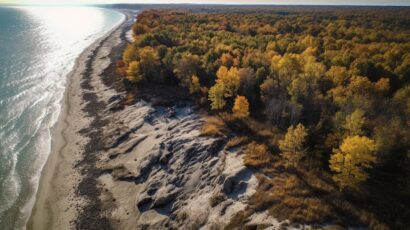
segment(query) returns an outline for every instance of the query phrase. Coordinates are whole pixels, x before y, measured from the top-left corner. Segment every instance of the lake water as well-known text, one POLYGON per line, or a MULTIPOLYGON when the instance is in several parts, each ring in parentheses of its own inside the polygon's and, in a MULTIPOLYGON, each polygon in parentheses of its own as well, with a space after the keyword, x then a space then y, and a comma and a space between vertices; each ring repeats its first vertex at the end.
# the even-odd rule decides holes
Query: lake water
POLYGON ((125 18, 122 14, 113 10, 88 7, 0 7, 0 225, 2 230, 15 229, 24 229, 34 204, 41 171, 50 153, 52 128, 56 122, 60 111, 62 98, 66 87, 66 77, 73 67, 76 59, 83 50, 117 25, 125 18))

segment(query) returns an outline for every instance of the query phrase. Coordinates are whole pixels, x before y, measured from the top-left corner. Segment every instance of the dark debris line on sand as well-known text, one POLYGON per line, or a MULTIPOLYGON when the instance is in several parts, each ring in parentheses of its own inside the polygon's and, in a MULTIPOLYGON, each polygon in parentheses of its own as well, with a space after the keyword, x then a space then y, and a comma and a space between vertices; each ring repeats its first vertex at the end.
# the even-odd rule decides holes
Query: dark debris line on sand
MULTIPOLYGON (((101 116, 106 106, 106 102, 99 101, 97 95, 93 92, 88 92, 83 94, 83 100, 87 103, 83 110, 89 116, 94 118, 88 128, 81 129, 80 134, 89 138, 89 142, 85 146, 83 153, 83 159, 78 162, 76 166, 80 168, 80 172, 84 176, 76 189, 76 195, 83 197, 87 200, 87 204, 78 210, 78 217, 73 224, 76 229, 112 229, 111 225, 108 219, 102 215, 102 205, 99 196, 101 192, 97 186, 97 178, 101 175, 102 171, 96 167, 98 155, 104 148, 101 128, 109 122, 101 116)), ((92 52, 87 61, 85 70, 82 74, 81 89, 93 91, 93 86, 91 85, 93 69, 92 66, 99 50, 115 32, 122 29, 120 37, 121 41, 120 45, 113 47, 109 56, 112 63, 104 71, 102 75, 104 84, 111 85, 116 82, 114 78, 115 61, 118 57, 126 44, 125 39, 126 32, 130 29, 131 23, 130 16, 126 14, 127 18, 121 26, 100 42, 100 43, 92 52)))

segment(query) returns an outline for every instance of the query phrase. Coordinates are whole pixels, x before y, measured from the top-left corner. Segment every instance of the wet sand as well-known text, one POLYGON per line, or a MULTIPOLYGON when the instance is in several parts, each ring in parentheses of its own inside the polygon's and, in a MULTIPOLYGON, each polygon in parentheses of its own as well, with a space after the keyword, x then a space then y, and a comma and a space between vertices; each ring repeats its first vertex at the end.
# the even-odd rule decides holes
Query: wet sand
MULTIPOLYGON (((42 172, 38 192, 36 198, 36 202, 29 221, 27 225, 27 229, 70 229, 75 228, 79 218, 79 214, 91 201, 85 196, 79 193, 78 188, 83 181, 87 174, 79 162, 84 161, 83 153, 90 139, 80 131, 85 127, 92 128, 94 118, 90 113, 91 107, 86 105, 94 105, 91 97, 92 89, 87 86, 87 79, 94 75, 99 75, 112 64, 111 59, 107 54, 104 59, 102 53, 110 53, 114 48, 121 49, 118 45, 124 42, 126 32, 128 32, 134 17, 127 12, 123 12, 126 16, 125 21, 87 48, 77 59, 75 67, 68 77, 68 83, 62 105, 62 110, 59 119, 53 131, 52 151, 42 172)), ((104 225, 104 220, 99 222, 104 225)))

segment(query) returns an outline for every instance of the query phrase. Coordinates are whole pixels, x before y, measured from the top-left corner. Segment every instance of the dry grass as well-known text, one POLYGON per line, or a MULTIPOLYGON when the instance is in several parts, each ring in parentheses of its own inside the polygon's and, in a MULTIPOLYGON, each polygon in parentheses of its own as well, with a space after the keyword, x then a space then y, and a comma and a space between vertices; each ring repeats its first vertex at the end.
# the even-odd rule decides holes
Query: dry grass
POLYGON ((273 189, 272 196, 279 201, 277 204, 272 206, 269 210, 270 213, 275 216, 280 216, 283 218, 287 218, 294 222, 311 223, 324 223, 329 220, 338 220, 331 203, 330 205, 326 200, 326 195, 336 190, 332 187, 325 183, 318 178, 311 174, 305 174, 297 176, 290 174, 283 181, 283 186, 275 186, 273 189), (321 186, 323 187, 315 187, 315 184, 321 186))
POLYGON ((225 122, 229 123, 233 123, 238 121, 231 113, 225 112, 220 112, 219 115, 225 122))
POLYGON ((218 126, 217 126, 213 124, 204 124, 201 130, 201 135, 206 136, 221 136, 222 134, 218 126))
POLYGON ((275 134, 273 129, 271 128, 273 127, 268 126, 265 124, 253 119, 248 119, 246 122, 247 127, 254 133, 259 136, 265 138, 269 139, 273 138, 275 134))
POLYGON ((222 136, 224 135, 225 125, 224 121, 218 117, 212 116, 214 117, 208 117, 201 129, 201 135, 204 136, 222 136))
POLYGON ((259 167, 264 166, 268 164, 272 161, 272 155, 268 150, 266 145, 264 144, 258 144, 255 142, 251 142, 253 143, 248 144, 245 150, 244 151, 244 156, 243 161, 244 159, 244 164, 249 167, 259 167))
POLYGON ((333 208, 320 197, 316 195, 297 177, 292 175, 288 175, 285 177, 279 175, 272 178, 262 177, 256 193, 251 197, 250 202, 252 208, 256 211, 261 211, 268 210, 271 215, 280 220, 284 220, 287 219, 293 222, 306 223, 324 223, 329 220, 336 218, 333 208))
POLYGON ((338 188, 329 180, 330 176, 323 172, 321 175, 316 172, 305 171, 302 169, 296 172, 282 172, 283 169, 277 161, 276 164, 271 164, 266 168, 270 168, 257 175, 259 182, 257 190, 250 199, 248 208, 245 212, 238 213, 236 217, 232 219, 230 226, 234 224, 238 226, 245 225, 249 216, 256 212, 260 212, 268 210, 268 213, 279 220, 289 220, 294 223, 320 224, 331 223, 343 225, 358 226, 368 226, 372 229, 377 229, 384 230, 389 228, 374 215, 371 210, 367 210, 360 208, 357 204, 347 201, 338 190, 338 188), (274 169, 269 167, 275 167, 274 169))
POLYGON ((241 145, 246 144, 249 140, 249 138, 245 136, 241 136, 237 137, 234 137, 230 139, 227 143, 225 147, 225 149, 229 150, 229 149, 241 146, 241 145))
POLYGON ((270 147, 274 147, 278 145, 278 140, 282 139, 283 135, 283 132, 277 128, 273 126, 267 125, 266 124, 253 119, 249 119, 244 123, 246 123, 246 127, 249 129, 252 134, 252 137, 254 137, 268 145, 270 147))

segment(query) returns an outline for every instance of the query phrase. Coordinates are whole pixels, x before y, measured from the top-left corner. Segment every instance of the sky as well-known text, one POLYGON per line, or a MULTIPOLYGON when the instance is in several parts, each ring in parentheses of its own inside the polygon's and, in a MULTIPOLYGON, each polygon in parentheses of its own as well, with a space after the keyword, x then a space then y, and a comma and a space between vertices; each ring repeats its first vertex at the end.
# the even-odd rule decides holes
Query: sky
POLYGON ((299 5, 395 5, 410 6, 410 0, 359 0, 361 1, 353 0, 255 0, 253 1, 237 0, 173 0, 0 0, 0 3, 11 4, 93 4, 100 3, 104 4, 117 3, 181 3, 216 4, 266 4, 299 5))

